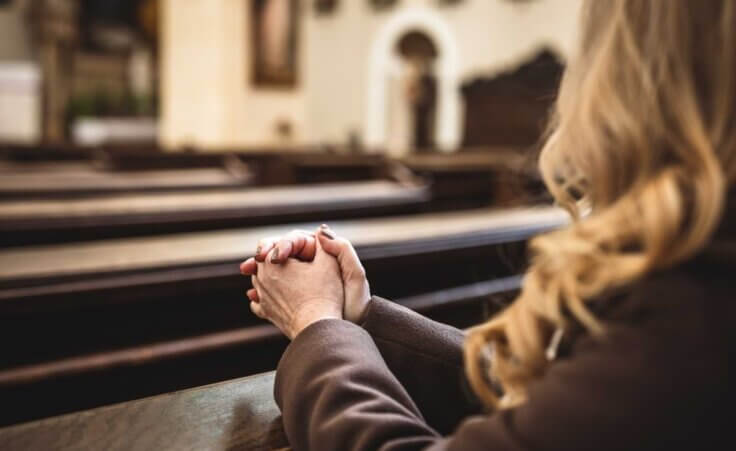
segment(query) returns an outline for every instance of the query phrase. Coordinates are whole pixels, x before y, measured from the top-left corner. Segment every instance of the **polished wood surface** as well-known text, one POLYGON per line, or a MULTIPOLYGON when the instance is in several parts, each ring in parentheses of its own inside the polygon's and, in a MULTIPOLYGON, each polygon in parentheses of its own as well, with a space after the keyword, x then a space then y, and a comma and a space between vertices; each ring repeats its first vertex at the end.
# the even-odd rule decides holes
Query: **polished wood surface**
POLYGON ((461 208, 477 208, 483 206, 509 207, 550 202, 546 190, 543 186, 532 154, 513 147, 486 146, 474 148, 451 154, 413 154, 401 159, 401 163, 416 175, 430 182, 434 208, 456 209, 461 208))
MULTIPOLYGON (((282 234, 294 228, 314 229, 319 223, 299 223, 286 225, 30 247, 0 250, 0 342, 18 344, 7 348, 0 369, 0 398, 15 408, 0 412, 0 426, 224 380, 273 369, 287 343, 275 330, 252 315, 243 297, 251 282, 238 273, 238 263, 253 253, 260 237, 282 234), (43 399, 43 403, 27 403, 25 399, 43 399)), ((330 222, 333 228, 353 241, 369 275, 373 291, 458 327, 466 327, 484 319, 498 307, 489 307, 489 297, 519 267, 508 264, 508 251, 521 256, 528 237, 565 223, 565 213, 550 207, 511 209, 485 209, 330 222)))
MULTIPOLYGON (((250 345, 265 341, 282 338, 282 333, 276 328, 269 324, 253 326, 173 340, 63 359, 4 370, 0 369, 0 386, 28 384, 39 380, 66 377, 77 374, 111 369, 119 367, 143 365, 147 363, 206 352, 227 347, 250 345)), ((521 276, 510 276, 488 281, 475 283, 394 300, 395 302, 417 311, 428 313, 437 308, 453 308, 517 292, 521 284, 521 276)))
POLYGON ((416 211, 429 202, 429 191, 426 186, 381 180, 368 181, 238 189, 220 189, 157 193, 109 195, 99 197, 12 201, 0 202, 0 246, 13 246, 54 242, 88 241, 97 239, 184 232, 323 219, 331 219, 416 211))
POLYGON ((12 170, 8 168, 0 168, 4 172, 0 178, 0 195, 22 197, 45 195, 57 197, 74 194, 97 194, 111 192, 155 191, 172 190, 216 188, 246 186, 254 177, 247 172, 235 173, 219 168, 152 170, 143 171, 115 172, 92 170, 81 167, 75 168, 70 164, 42 170, 33 170, 15 165, 12 170))
MULTIPOLYGON (((315 230, 319 223, 308 223, 208 232, 204 232, 158 237, 131 238, 99 242, 27 247, 20 249, 0 250, 0 300, 4 281, 41 278, 48 276, 78 275, 88 273, 107 273, 156 268, 186 266, 196 263, 212 263, 242 259, 254 251, 260 238, 281 235, 295 228, 315 230)), ((423 251, 451 246, 473 245, 527 238, 539 232, 560 226, 566 222, 565 212, 555 207, 527 207, 514 209, 481 209, 469 211, 427 214, 333 222, 332 227, 340 234, 350 240, 364 254, 369 254, 379 248, 382 255, 406 252, 408 247, 423 251)))
MULTIPOLYGON (((78 412, 0 429, 0 448, 32 450, 121 449, 147 450, 152 449, 246 449, 250 450, 282 448, 288 445, 280 421, 280 413, 272 398, 274 372, 244 378, 95 409, 78 412)), ((448 304, 469 303, 498 296, 508 296, 518 291, 522 278, 514 276, 497 280, 477 283, 424 295, 410 297, 397 301, 419 312, 426 312, 438 307, 448 308, 448 304)), ((141 355, 106 354, 93 359, 94 363, 101 364, 112 359, 139 359, 154 358, 156 353, 187 351, 185 342, 149 348, 141 355)), ((243 331, 210 338, 210 342, 243 340, 242 336, 253 332, 243 331)), ((260 326, 259 334, 281 335, 273 326, 260 326)))
POLYGON ((378 203, 396 203, 421 197, 423 189, 417 186, 407 186, 387 181, 362 182, 259 188, 241 190, 195 191, 180 193, 164 193, 110 196, 102 198, 23 201, 0 203, 0 215, 3 221, 16 220, 44 220, 104 217, 139 215, 163 215, 168 213, 230 210, 241 209, 254 210, 267 209, 275 215, 280 209, 293 208, 315 208, 328 206, 335 209, 345 204, 353 206, 378 203))
POLYGON ((487 145, 525 147, 532 147, 539 144, 549 117, 559 87, 559 83, 564 67, 556 52, 543 50, 517 68, 504 72, 495 74, 490 78, 485 77, 469 79, 463 84, 462 93, 464 98, 465 114, 463 141, 463 148, 487 145))
POLYGON ((454 171, 507 170, 519 172, 524 169, 528 162, 526 157, 517 149, 509 147, 483 147, 452 154, 412 154, 399 160, 412 169, 419 171, 454 171))
POLYGON ((33 451, 62 450, 231 450, 270 450, 288 446, 281 424, 280 413, 273 400, 273 388, 274 372, 244 378, 76 413, 0 429, 0 449, 33 451))

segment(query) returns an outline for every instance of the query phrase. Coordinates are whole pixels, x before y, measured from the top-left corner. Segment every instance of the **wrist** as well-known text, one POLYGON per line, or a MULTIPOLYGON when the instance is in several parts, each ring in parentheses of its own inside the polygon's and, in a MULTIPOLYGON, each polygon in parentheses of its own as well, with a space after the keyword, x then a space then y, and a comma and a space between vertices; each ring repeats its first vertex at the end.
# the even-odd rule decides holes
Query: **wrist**
POLYGON ((312 324, 325 319, 343 319, 343 316, 341 312, 334 309, 320 309, 318 310, 306 309, 294 316, 291 326, 291 332, 289 335, 289 339, 293 339, 301 332, 312 324))
POLYGON ((356 324, 360 324, 363 320, 368 310, 372 298, 370 295, 366 295, 360 302, 347 304, 346 302, 345 308, 344 317, 347 320, 356 324))

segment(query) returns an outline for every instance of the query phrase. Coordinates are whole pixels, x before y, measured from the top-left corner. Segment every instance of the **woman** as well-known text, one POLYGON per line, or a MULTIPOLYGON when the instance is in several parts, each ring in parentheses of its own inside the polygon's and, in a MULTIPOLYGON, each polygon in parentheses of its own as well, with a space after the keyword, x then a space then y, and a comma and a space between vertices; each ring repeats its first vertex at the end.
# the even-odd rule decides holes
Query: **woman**
POLYGON ((296 232, 276 242, 264 239, 256 260, 245 261, 240 270, 252 276, 255 288, 248 293, 254 313, 275 323, 293 340, 278 365, 275 392, 290 442, 295 449, 669 449, 673 448, 710 449, 729 435, 726 410, 734 399, 729 383, 728 360, 734 349, 734 300, 727 280, 736 273, 736 239, 726 200, 736 177, 736 3, 729 0, 688 1, 610 0, 586 2, 581 46, 564 75, 552 130, 539 162, 548 189, 575 219, 569 227, 533 239, 533 257, 518 299, 501 314, 465 333, 429 320, 370 294, 360 263, 349 244, 324 227, 314 236, 296 232))

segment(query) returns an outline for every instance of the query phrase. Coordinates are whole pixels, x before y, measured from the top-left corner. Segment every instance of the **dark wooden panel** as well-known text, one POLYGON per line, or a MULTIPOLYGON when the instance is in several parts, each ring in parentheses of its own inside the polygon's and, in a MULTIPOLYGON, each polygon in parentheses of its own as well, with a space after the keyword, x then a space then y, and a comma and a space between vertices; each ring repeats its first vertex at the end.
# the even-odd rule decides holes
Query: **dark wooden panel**
MULTIPOLYGON (((140 365, 161 360, 178 358, 185 356, 233 346, 254 345, 258 343, 279 339, 282 334, 272 325, 256 325, 219 332, 127 348, 30 365, 0 371, 0 386, 17 385, 29 383, 39 380, 68 376, 83 373, 107 370, 119 367, 140 365)), ((509 276, 488 281, 450 288, 395 300, 400 304, 417 311, 429 313, 439 308, 453 308, 473 303, 485 302, 493 296, 519 291, 521 276, 509 276)))
POLYGON ((416 211, 430 200, 427 187, 386 181, 367 181, 303 186, 268 187, 236 190, 216 190, 167 193, 131 194, 79 199, 17 201, 0 203, 0 246, 14 246, 43 243, 55 243, 117 237, 183 232, 262 224, 276 224, 291 221, 323 220, 416 211))
POLYGON ((64 161, 89 161, 94 157, 95 149, 83 148, 67 144, 49 145, 41 144, 30 146, 26 145, 0 144, 0 158, 16 161, 35 162, 47 162, 51 161, 55 162, 64 161))
MULTIPOLYGON (((274 373, 269 373, 197 388, 149 398, 0 429, 0 446, 27 450, 104 448, 109 449, 271 449, 288 446, 281 424, 279 411, 272 398, 274 373)), ((421 312, 430 312, 463 304, 486 303, 491 299, 508 298, 519 289, 520 277, 510 277, 493 281, 483 282, 404 299, 399 302, 421 312)), ((173 353, 180 352, 188 346, 182 343, 171 343, 148 350, 128 351, 126 356, 118 352, 118 359, 136 359, 135 354, 143 354, 147 357, 166 352, 173 353)), ((227 336, 209 337, 211 341, 230 341, 234 343, 244 340, 248 331, 240 335, 232 333, 227 336)), ((264 336, 276 336, 280 333, 272 326, 264 326, 259 331, 264 336)), ((90 363, 99 365, 116 356, 105 355, 98 358, 90 358, 90 363)))
MULTIPOLYGON (((5 343, 0 374, 0 398, 15 408, 0 411, 0 424, 7 424, 237 377, 274 368, 286 342, 251 314, 243 295, 250 281, 238 274, 237 264, 254 250, 258 238, 286 232, 295 226, 282 226, 92 243, 51 246, 0 251, 0 342, 5 343)), ((510 256, 523 257, 524 241, 532 235, 564 223, 564 214, 554 208, 487 210, 336 222, 331 226, 354 242, 368 272, 373 292, 401 302, 462 328, 483 319, 489 310, 486 302, 489 291, 509 282, 481 282, 513 275, 520 267, 505 265, 510 256)), ((304 224, 302 228, 313 228, 317 224, 304 224)))
POLYGON ((75 170, 67 165, 59 164, 53 168, 48 168, 48 163, 35 168, 24 168, 17 165, 0 167, 0 171, 4 172, 0 178, 0 199, 60 199, 62 203, 66 199, 120 193, 202 190, 245 187, 252 183, 254 176, 244 168, 238 172, 217 168, 209 168, 116 172, 81 167, 75 170))
POLYGON ((549 202, 549 196, 541 181, 536 165, 536 158, 532 158, 532 154, 515 147, 487 147, 451 154, 415 154, 401 160, 412 172, 426 180, 431 185, 433 204, 433 208, 440 209, 444 207, 449 209, 468 208, 491 205, 498 207, 506 207, 549 202))
POLYGON ((537 144, 545 128, 551 108, 555 99, 563 67, 557 56, 546 49, 512 71, 502 73, 493 77, 474 79, 464 85, 462 90, 466 108, 463 147, 492 146, 510 146, 525 147, 537 144))
POLYGON ((281 425, 280 413, 272 398, 274 372, 198 388, 172 393, 84 412, 76 413, 12 427, 0 429, 0 449, 15 450, 132 450, 160 450, 165 449, 188 450, 219 449, 268 450, 289 446, 281 425))
MULTIPOLYGON (((147 284, 232 274, 238 268, 230 266, 229 272, 222 272, 222 265, 232 265, 254 251, 260 238, 283 234, 295 228, 314 230, 318 224, 298 224, 164 236, 0 250, 0 299, 5 303, 32 293, 39 295, 41 291, 26 292, 18 291, 25 288, 54 287, 55 293, 82 291, 84 287, 65 285, 72 282, 85 281, 98 288, 110 287, 121 288, 114 283, 117 277, 127 278, 126 284, 147 284)), ((510 209, 481 209, 458 212, 411 215, 337 222, 331 223, 336 230, 351 241, 366 259, 424 254, 446 250, 459 250, 514 241, 522 241, 535 234, 560 226, 566 222, 565 214, 558 208, 541 206, 510 209)))

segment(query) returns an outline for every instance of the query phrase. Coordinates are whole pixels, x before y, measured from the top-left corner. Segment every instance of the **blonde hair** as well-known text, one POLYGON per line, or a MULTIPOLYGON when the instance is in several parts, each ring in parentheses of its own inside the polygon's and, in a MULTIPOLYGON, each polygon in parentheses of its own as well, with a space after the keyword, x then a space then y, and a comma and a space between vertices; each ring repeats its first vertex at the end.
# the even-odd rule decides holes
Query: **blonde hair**
POLYGON ((540 156, 540 168, 546 184, 558 203, 573 215, 571 226, 534 238, 530 244, 532 259, 520 294, 513 304, 491 320, 470 330, 465 345, 466 374, 477 395, 490 407, 508 408, 525 402, 528 383, 543 376, 550 360, 544 354, 556 330, 564 330, 577 322, 595 336, 605 332, 602 322, 589 310, 587 303, 612 288, 629 284, 655 270, 670 267, 689 258, 706 244, 719 223, 728 185, 736 176, 736 6, 732 0, 691 1, 687 0, 595 0, 584 3, 581 42, 564 75, 550 134, 540 156))

